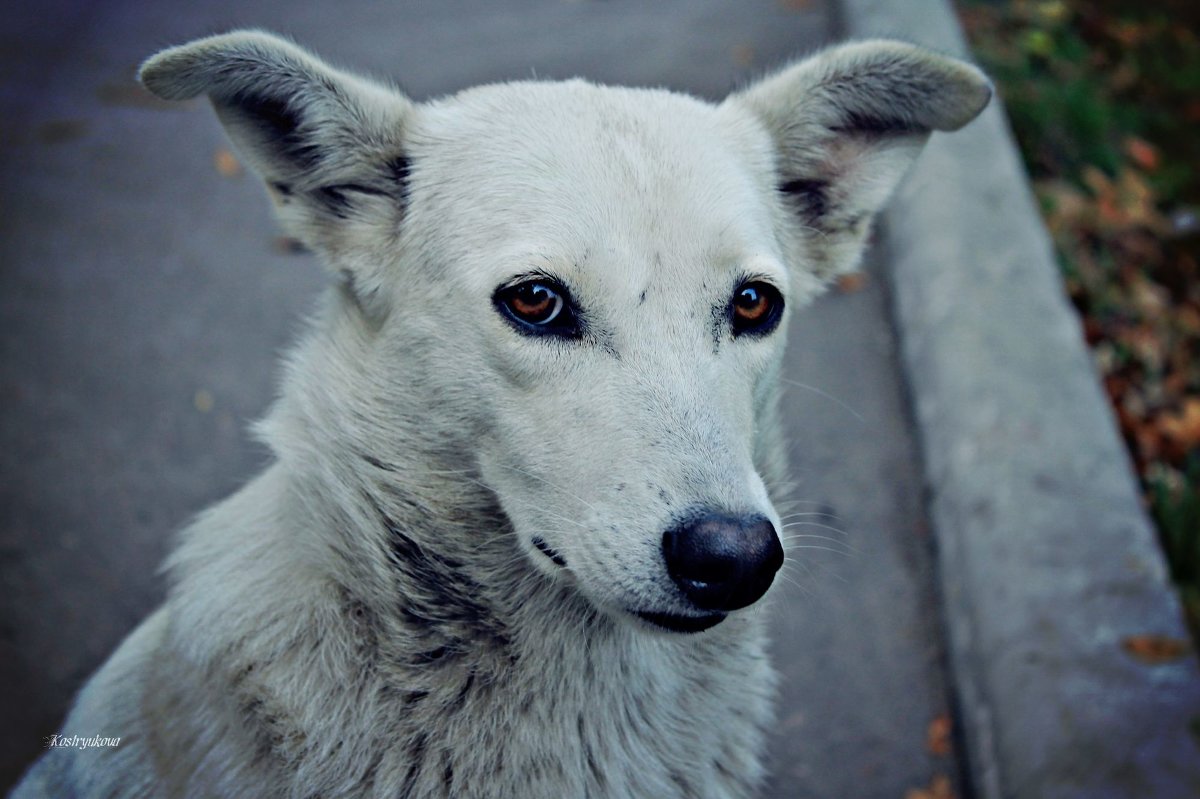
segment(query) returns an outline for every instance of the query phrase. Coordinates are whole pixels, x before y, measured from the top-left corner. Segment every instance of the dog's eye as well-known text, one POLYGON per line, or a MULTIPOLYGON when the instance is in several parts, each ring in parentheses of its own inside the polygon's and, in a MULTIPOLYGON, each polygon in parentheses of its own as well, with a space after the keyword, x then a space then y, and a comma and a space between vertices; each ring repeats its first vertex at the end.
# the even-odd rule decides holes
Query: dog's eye
POLYGON ((731 316, 734 335, 748 334, 765 335, 775 328, 781 316, 784 303, 780 292, 769 284, 759 281, 752 281, 741 284, 735 292, 731 300, 731 316))
POLYGON ((577 326, 570 305, 566 289, 551 280, 538 278, 499 289, 494 298, 497 307, 524 332, 553 334, 570 336, 577 334, 577 326))

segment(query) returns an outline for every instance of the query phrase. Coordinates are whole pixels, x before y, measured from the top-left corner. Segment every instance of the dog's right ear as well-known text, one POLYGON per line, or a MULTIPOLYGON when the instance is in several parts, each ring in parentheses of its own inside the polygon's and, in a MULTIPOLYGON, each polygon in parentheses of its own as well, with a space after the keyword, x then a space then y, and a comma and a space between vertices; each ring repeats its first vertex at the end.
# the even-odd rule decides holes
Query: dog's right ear
MULTIPOLYGON (((397 90, 332 68, 292 43, 261 31, 239 31, 201 39, 157 53, 143 64, 138 75, 146 89, 164 99, 183 100, 206 94, 240 154, 267 183, 285 227, 308 246, 331 257, 342 270, 355 261, 368 261, 366 254, 347 251, 369 245, 373 237, 366 227, 383 230, 382 221, 398 222, 404 210, 409 166, 402 137, 415 105, 397 90)), ((352 275, 359 283, 370 275, 352 275)))
POLYGON ((976 117, 989 102, 993 88, 984 74, 970 64, 902 42, 872 39, 833 47, 786 68, 727 98, 726 104, 758 119, 770 136, 775 148, 776 188, 785 201, 790 221, 780 233, 790 258, 824 281, 858 265, 872 218, 880 209, 934 131, 955 131, 976 117))

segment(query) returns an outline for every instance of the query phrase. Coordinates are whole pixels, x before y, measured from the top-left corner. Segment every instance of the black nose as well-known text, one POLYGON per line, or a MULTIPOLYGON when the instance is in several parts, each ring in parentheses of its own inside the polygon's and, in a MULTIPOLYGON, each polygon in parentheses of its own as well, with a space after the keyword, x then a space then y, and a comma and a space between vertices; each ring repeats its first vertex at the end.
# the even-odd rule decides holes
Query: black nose
POLYGON ((668 573, 692 603, 703 610, 730 611, 746 607, 761 598, 770 586, 785 557, 772 523, 762 516, 733 517, 715 513, 706 513, 666 532, 663 537, 663 550, 668 573))

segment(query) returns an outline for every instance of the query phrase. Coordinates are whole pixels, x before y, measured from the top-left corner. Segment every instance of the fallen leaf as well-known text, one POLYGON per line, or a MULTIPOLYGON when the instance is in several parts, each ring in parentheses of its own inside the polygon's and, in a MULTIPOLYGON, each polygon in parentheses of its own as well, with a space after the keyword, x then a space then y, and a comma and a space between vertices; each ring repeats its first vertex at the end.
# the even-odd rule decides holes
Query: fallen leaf
POLYGON ((219 148, 214 155, 214 164, 218 173, 225 177, 230 178, 239 176, 242 172, 242 168, 235 155, 229 150, 224 148, 219 148))
POLYGON ((853 272, 839 276, 836 282, 836 287, 839 292, 844 293, 853 293, 859 291, 864 288, 867 282, 867 276, 861 272, 853 272))
POLYGON ((1097 167, 1089 165, 1082 170, 1081 178, 1094 195, 1098 222, 1103 230, 1118 231, 1141 225, 1155 231, 1164 230, 1169 224, 1157 210, 1153 191, 1143 176, 1128 168, 1123 169, 1115 182, 1097 167))
POLYGON ((276 252, 285 255, 298 255, 305 254, 309 252, 308 248, 299 240, 295 238, 287 236, 278 236, 273 241, 273 247, 276 252))
POLYGON ((1134 47, 1141 43, 1154 33, 1153 29, 1149 26, 1127 21, 1119 21, 1110 23, 1108 32, 1114 39, 1127 48, 1134 47))
POLYGON ((1126 153, 1137 166, 1147 171, 1154 171, 1160 166, 1160 157, 1158 149, 1144 140, 1136 137, 1129 137, 1124 144, 1126 153))
POLYGON ((1068 5, 1060 0, 1043 0, 1043 2, 1038 3, 1035 8, 1036 15, 1045 23, 1052 25, 1058 24, 1068 20, 1072 14, 1071 10, 1068 5))
POLYGON ((1190 650, 1189 642, 1183 639, 1160 635, 1148 634, 1142 635, 1129 636, 1122 641, 1123 648, 1138 660, 1151 665, 1157 665, 1177 660, 1185 656, 1190 650))
POLYGON ((906 790, 905 799, 955 799, 955 794, 949 777, 945 775, 935 775, 927 788, 917 788, 906 790))
POLYGON ((1052 231, 1061 231, 1077 228, 1088 215, 1091 201, 1082 190, 1066 181, 1059 179, 1037 181, 1035 189, 1045 210, 1048 224, 1052 231))
POLYGON ((755 57, 755 50, 749 43, 743 43, 734 46, 732 50, 732 58, 737 65, 744 67, 748 67, 753 64, 755 57))
POLYGON ((208 413, 214 408, 215 400, 211 392, 205 389, 200 389, 195 392, 194 399, 194 406, 196 410, 202 413, 208 413))
POLYGON ((1169 439, 1185 451, 1189 451, 1195 447, 1200 446, 1200 398, 1192 397, 1185 401, 1183 407, 1179 412, 1163 414, 1158 423, 1159 428, 1165 438, 1169 439))
POLYGON ((1024 48, 1031 54, 1044 58, 1049 58, 1054 52, 1055 45, 1053 37, 1048 31, 1040 30, 1031 30, 1026 33, 1022 41, 1024 48))
POLYGON ((932 720, 928 726, 926 743, 928 751, 935 756, 947 756, 951 753, 952 745, 952 733, 953 727, 951 717, 947 714, 942 714, 932 720))

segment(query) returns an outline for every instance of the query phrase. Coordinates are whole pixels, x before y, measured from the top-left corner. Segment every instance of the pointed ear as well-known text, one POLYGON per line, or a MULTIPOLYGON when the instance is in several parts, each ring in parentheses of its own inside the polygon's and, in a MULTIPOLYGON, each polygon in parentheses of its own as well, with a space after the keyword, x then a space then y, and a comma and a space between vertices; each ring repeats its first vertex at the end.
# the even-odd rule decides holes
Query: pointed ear
POLYGON ((783 236, 794 264, 804 264, 823 280, 855 268, 860 260, 871 218, 884 204, 933 131, 955 131, 980 114, 992 95, 991 83, 972 65, 900 42, 871 40, 830 48, 766 78, 725 100, 751 113, 766 127, 775 148, 776 184, 788 210, 783 236))
POLYGON ((266 181, 285 227, 309 247, 335 257, 340 268, 355 255, 350 250, 370 243, 369 227, 381 232, 380 221, 395 221, 404 211, 408 166, 402 135, 415 106, 398 91, 333 68, 288 41, 260 31, 240 31, 206 38, 160 52, 143 63, 138 76, 147 89, 163 99, 183 100, 207 94, 231 139, 249 165, 266 181))

